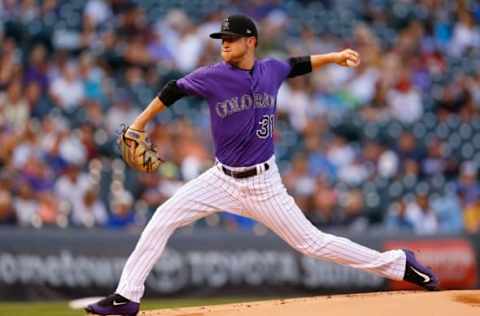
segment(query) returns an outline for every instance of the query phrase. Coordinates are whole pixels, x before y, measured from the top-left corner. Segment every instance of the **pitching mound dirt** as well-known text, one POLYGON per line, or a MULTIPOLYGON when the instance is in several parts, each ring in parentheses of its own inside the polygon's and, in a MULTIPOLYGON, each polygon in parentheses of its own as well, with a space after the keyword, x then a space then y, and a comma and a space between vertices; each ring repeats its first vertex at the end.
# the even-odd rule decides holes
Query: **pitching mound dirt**
POLYGON ((480 291, 467 290, 463 291, 423 292, 388 292, 361 294, 327 296, 280 300, 265 301, 224 305, 157 310, 141 312, 141 316, 254 316, 314 316, 324 315, 333 316, 357 316, 361 315, 376 316, 403 316, 407 315, 436 316, 461 316, 480 315, 480 291))

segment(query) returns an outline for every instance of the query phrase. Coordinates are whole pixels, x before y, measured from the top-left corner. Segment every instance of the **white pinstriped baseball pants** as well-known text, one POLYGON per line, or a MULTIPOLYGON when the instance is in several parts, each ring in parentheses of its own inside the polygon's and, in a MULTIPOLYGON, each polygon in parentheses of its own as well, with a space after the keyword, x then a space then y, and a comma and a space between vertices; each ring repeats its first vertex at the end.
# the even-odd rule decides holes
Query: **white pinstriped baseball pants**
MULTIPOLYGON (((309 222, 284 187, 273 155, 268 161, 270 167, 266 172, 261 164, 256 166, 264 171, 256 176, 243 179, 236 179, 224 174, 217 165, 211 168, 179 189, 174 195, 159 207, 145 228, 134 250, 125 264, 116 292, 132 301, 139 302, 144 292, 144 282, 163 251, 168 239, 177 228, 191 223, 196 220, 216 212, 227 210, 233 213, 252 218, 264 224, 294 248, 305 255, 334 262, 374 273, 383 277, 398 280, 403 279, 406 258, 402 250, 379 252, 355 243, 347 239, 324 233, 319 230, 309 222)), ((246 168, 230 168, 234 170, 241 170, 246 168)))

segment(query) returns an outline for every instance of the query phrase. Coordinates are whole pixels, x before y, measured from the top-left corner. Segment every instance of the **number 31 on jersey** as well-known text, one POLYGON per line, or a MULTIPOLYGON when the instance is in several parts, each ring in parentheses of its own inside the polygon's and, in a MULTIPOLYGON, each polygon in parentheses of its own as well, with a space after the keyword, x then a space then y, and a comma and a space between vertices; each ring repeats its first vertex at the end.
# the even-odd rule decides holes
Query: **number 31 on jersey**
POLYGON ((259 122, 260 127, 256 130, 256 134, 258 138, 265 139, 271 137, 272 137, 273 133, 275 116, 276 115, 273 114, 269 115, 263 115, 261 120, 259 122))

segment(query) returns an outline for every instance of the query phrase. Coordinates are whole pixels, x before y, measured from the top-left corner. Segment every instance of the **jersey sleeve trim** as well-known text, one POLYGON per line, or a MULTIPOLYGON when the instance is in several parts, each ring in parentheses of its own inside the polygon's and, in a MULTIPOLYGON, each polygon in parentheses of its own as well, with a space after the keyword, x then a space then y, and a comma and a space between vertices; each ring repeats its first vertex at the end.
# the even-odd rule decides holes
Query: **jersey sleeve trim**
POLYGON ((157 97, 168 107, 180 99, 188 95, 183 90, 177 86, 176 80, 171 80, 166 84, 158 94, 157 97))
POLYGON ((291 68, 291 69, 288 75, 288 78, 292 78, 298 76, 310 73, 312 71, 312 67, 311 60, 310 56, 303 56, 299 57, 293 57, 288 59, 288 63, 290 64, 291 68))

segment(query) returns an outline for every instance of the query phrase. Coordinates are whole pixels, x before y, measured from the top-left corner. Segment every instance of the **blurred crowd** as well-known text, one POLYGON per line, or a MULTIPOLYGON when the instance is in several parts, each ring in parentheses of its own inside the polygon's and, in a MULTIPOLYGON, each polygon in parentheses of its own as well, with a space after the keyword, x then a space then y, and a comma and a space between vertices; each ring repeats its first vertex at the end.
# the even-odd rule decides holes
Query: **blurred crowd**
MULTIPOLYGON (((158 116, 148 129, 150 137, 166 160, 158 174, 139 174, 127 168, 119 158, 115 140, 121 125, 130 123, 152 99, 168 80, 180 77, 196 68, 219 60, 219 42, 208 38, 208 34, 217 30, 224 16, 237 12, 251 15, 257 22, 260 33, 258 55, 281 58, 334 51, 349 47, 360 51, 363 63, 355 69, 331 65, 310 75, 289 80, 282 87, 277 101, 278 113, 275 135, 277 159, 287 188, 310 220, 320 228, 342 227, 353 230, 383 229, 424 234, 480 231, 480 187, 478 183, 480 152, 480 7, 479 1, 413 0, 314 1, 248 0, 243 1, 71 0, 2 0, 0 9, 0 223, 20 226, 103 227, 114 229, 140 229, 157 207, 187 181, 197 176, 213 163, 207 105, 200 99, 184 98, 158 116)), ((262 227, 251 220, 223 213, 195 223, 194 227, 217 227, 263 231, 262 227)))

